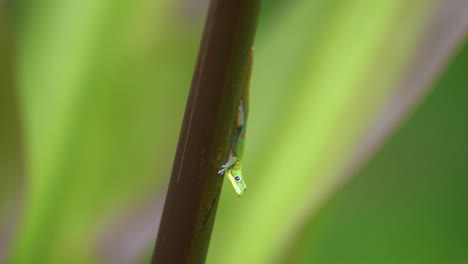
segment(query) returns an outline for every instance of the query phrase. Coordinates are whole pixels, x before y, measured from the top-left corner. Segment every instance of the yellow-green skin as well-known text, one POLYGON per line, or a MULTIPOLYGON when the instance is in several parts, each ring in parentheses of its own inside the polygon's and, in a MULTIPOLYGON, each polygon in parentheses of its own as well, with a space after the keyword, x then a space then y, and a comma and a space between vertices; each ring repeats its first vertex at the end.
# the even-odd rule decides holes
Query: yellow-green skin
POLYGON ((239 196, 243 196, 244 192, 247 190, 247 186, 244 180, 243 181, 241 166, 241 162, 237 163, 235 163, 232 168, 227 170, 226 174, 237 195, 239 196), (234 168, 237 167, 239 168, 234 168))
POLYGON ((244 152, 244 147, 245 143, 247 122, 249 106, 249 88, 253 57, 253 49, 252 49, 249 56, 246 71, 244 78, 244 83, 242 91, 241 101, 240 102, 236 120, 236 136, 234 137, 233 144, 228 162, 222 166, 221 170, 217 173, 222 174, 225 173, 238 196, 242 196, 247 189, 247 186, 242 175, 242 164, 244 152))
POLYGON ((246 127, 247 123, 245 110, 243 101, 241 101, 239 108, 238 116, 237 121, 238 129, 240 129, 236 143, 235 147, 234 156, 236 158, 233 165, 229 167, 226 174, 232 185, 235 191, 238 196, 242 196, 245 191, 247 190, 247 186, 243 178, 242 173, 242 164, 244 153, 244 149, 246 134, 246 127))
POLYGON ((244 150, 246 130, 246 114, 243 101, 241 101, 238 112, 237 116, 236 125, 236 130, 237 136, 233 142, 233 147, 230 154, 230 157, 227 163, 223 165, 221 170, 217 173, 221 174, 225 173, 227 177, 231 183, 235 191, 238 196, 242 196, 247 189, 247 186, 243 178, 242 173, 242 165, 244 150))

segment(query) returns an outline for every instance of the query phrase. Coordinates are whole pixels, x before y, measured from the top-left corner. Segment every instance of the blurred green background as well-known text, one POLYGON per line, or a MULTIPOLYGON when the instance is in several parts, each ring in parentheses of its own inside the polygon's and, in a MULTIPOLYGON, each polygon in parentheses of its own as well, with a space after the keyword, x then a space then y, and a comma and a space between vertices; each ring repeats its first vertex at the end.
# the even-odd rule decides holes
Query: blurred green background
MULTIPOLYGON (((250 190, 240 200, 227 185, 222 193, 207 259, 210 263, 468 263, 468 204, 468 166, 465 160, 468 155, 466 112, 468 53, 465 36, 467 4, 462 1, 344 0, 284 1, 264 0, 255 45, 256 52, 251 89, 251 106, 246 150, 245 175, 250 190)), ((11 8, 0 1, 0 183, 0 263, 148 263, 154 243, 205 17, 209 1, 185 0, 92 1, 20 0, 11 8)))

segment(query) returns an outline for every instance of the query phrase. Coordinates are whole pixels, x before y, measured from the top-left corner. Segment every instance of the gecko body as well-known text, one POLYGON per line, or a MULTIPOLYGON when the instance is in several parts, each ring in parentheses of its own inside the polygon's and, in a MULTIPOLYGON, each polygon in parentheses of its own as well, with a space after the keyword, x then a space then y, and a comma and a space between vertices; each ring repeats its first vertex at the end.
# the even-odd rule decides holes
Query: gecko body
POLYGON ((253 49, 251 49, 248 60, 242 91, 241 99, 240 101, 235 124, 235 135, 233 138, 229 159, 221 168, 217 174, 226 175, 238 196, 242 196, 247 189, 247 186, 243 178, 242 171, 242 166, 244 151, 249 105, 249 88, 253 58, 253 49))

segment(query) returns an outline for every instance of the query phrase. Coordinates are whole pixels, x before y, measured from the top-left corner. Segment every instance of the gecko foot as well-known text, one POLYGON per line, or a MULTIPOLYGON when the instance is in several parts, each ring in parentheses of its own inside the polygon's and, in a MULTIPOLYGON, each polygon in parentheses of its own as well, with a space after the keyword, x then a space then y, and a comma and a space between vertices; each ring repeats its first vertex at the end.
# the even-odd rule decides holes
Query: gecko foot
POLYGON ((231 167, 232 167, 237 160, 237 158, 235 157, 230 158, 223 166, 222 164, 221 170, 218 171, 218 174, 222 175, 231 167))

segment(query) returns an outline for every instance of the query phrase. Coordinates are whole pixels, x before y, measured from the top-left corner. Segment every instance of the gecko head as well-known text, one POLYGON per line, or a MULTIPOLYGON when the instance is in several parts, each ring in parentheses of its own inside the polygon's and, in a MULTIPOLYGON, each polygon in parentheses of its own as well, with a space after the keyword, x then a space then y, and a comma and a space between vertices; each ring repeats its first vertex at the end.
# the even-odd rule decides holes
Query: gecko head
POLYGON ((247 189, 247 186, 243 179, 242 175, 239 173, 231 172, 231 170, 229 174, 228 172, 228 178, 230 181, 235 191, 238 196, 242 196, 247 189))

